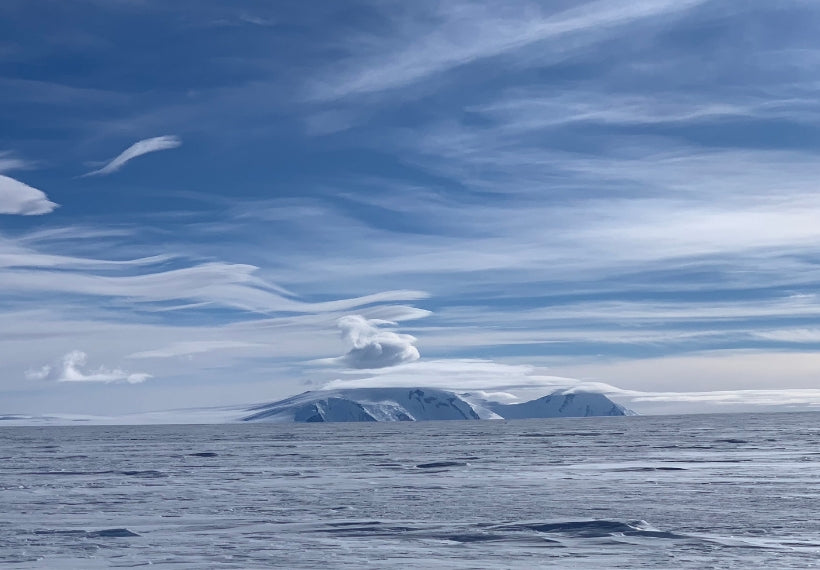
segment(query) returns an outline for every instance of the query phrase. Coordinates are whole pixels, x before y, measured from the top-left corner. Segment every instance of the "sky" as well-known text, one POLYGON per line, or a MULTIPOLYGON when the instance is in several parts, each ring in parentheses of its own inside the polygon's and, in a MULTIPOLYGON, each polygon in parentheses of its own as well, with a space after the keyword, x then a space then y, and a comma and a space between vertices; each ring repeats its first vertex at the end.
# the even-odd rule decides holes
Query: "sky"
POLYGON ((802 0, 728 2, 703 0, 479 1, 218 2, 210 0, 4 0, 0 5, 0 413, 126 414, 152 410, 268 401, 322 386, 426 386, 481 392, 502 399, 535 397, 556 389, 599 390, 641 413, 820 409, 820 36, 820 3, 802 0))

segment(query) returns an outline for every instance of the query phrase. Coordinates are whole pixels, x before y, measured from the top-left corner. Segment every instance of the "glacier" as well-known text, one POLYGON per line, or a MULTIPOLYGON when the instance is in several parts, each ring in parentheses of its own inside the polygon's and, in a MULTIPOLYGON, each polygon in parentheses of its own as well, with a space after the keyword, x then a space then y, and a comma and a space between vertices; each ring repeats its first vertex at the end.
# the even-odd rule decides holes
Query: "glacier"
POLYGON ((512 419, 636 415, 634 412, 614 402, 602 394, 587 392, 564 393, 559 391, 535 400, 517 404, 507 404, 474 398, 467 394, 459 394, 441 389, 412 387, 414 388, 359 388, 309 391, 283 400, 251 407, 240 419, 247 422, 359 422, 512 419))

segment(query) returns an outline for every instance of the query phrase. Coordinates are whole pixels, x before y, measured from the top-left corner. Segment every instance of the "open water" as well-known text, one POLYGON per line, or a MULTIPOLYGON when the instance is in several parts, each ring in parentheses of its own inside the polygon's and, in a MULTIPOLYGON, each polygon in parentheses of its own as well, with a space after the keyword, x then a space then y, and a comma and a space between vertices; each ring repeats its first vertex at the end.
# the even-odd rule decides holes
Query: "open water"
POLYGON ((152 565, 161 568, 489 568, 820 568, 820 413, 785 414, 632 417, 545 420, 371 424, 11 427, 0 428, 0 568, 122 568, 152 565))

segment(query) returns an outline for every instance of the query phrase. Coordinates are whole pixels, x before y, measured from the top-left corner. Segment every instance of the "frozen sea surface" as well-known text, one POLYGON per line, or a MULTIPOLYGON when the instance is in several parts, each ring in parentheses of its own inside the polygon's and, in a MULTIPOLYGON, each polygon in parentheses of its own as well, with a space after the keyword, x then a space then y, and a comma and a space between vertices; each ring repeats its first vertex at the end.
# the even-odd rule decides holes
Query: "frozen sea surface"
POLYGON ((549 420, 367 424, 12 427, 0 428, 0 566, 11 568, 106 568, 148 566, 174 568, 660 568, 820 568, 820 413, 788 414, 593 418, 549 420))

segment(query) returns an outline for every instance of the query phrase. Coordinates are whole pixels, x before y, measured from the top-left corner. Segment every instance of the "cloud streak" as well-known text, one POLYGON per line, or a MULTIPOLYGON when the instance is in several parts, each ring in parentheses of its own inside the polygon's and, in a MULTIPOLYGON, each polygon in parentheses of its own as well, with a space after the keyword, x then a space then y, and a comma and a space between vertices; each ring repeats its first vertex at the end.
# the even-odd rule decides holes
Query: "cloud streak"
POLYGON ((172 135, 167 135, 141 140, 133 144, 124 151, 101 168, 87 173, 83 175, 84 177, 109 175, 119 170, 127 163, 137 157, 150 153, 179 147, 182 144, 180 138, 172 135))
POLYGON ((138 359, 161 358, 189 357, 193 355, 206 353, 221 350, 235 350, 247 348, 255 348, 265 346, 260 344, 236 341, 190 341, 186 342, 176 342, 164 348, 138 352, 129 355, 128 358, 138 359))
MULTIPOLYGON (((0 240, 0 268, 5 260, 8 265, 25 264, 22 268, 11 268, 0 272, 0 286, 7 292, 18 291, 27 295, 37 291, 64 294, 85 295, 126 299, 133 303, 163 303, 171 301, 186 301, 261 313, 281 312, 310 313, 341 311, 365 305, 392 301, 415 300, 428 297, 425 292, 402 290, 387 291, 351 298, 311 303, 299 300, 280 287, 258 276, 258 266, 217 262, 199 264, 168 270, 143 271, 139 274, 105 275, 90 271, 94 266, 105 267, 105 262, 56 256, 41 258, 15 254, 4 256, 0 240), (54 278, 59 269, 60 280, 54 278), (36 267, 32 262, 43 263, 36 267), (80 270, 66 271, 71 268, 80 270)), ((125 273, 131 269, 166 260, 160 256, 107 265, 111 269, 120 269, 125 273)))
MULTIPOLYGON (((582 43, 600 41, 614 28, 642 20, 687 11, 705 0, 644 1, 599 0, 553 14, 544 14, 540 5, 520 1, 504 10, 477 2, 450 2, 412 18, 391 21, 387 27, 392 32, 388 38, 359 38, 352 45, 376 47, 372 53, 353 58, 347 70, 314 88, 314 98, 327 100, 403 87, 460 66, 510 53, 540 42, 563 39, 569 36, 581 36, 582 43)), ((560 53, 564 54, 575 46, 570 43, 560 46, 560 53)))

